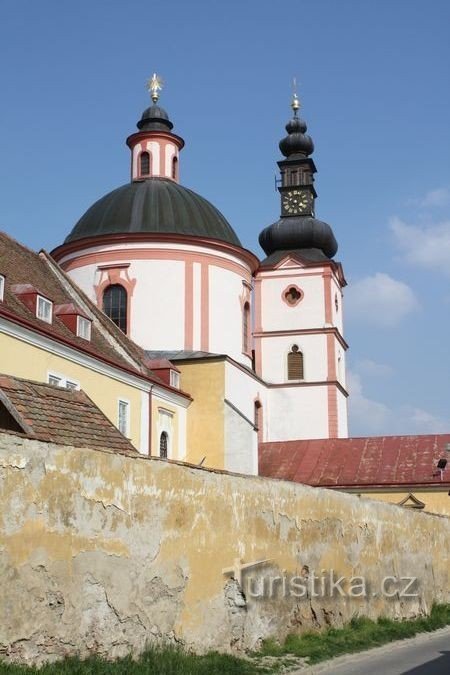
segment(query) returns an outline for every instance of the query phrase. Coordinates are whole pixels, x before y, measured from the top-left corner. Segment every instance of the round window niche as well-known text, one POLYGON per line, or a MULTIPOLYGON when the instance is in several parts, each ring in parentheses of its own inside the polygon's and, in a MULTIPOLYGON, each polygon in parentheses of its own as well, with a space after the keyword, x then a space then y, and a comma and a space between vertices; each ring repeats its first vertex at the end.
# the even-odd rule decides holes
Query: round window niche
POLYGON ((303 291, 299 287, 295 285, 290 285, 282 292, 282 298, 285 303, 289 306, 294 307, 303 299, 304 295, 303 291))

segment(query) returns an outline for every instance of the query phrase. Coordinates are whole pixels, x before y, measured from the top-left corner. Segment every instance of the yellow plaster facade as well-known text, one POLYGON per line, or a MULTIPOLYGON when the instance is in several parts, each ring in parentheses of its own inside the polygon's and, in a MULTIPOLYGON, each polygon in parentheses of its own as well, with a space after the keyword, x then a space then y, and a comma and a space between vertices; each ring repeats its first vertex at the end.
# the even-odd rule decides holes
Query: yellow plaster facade
MULTIPOLYGON (((81 389, 85 392, 110 420, 114 425, 118 425, 118 411, 119 399, 129 402, 129 439, 138 450, 142 447, 141 428, 143 421, 142 416, 144 407, 142 397, 146 397, 148 406, 148 395, 145 391, 145 385, 143 381, 143 389, 98 372, 88 367, 16 338, 5 334, 0 331, 0 373, 31 380, 47 383, 49 374, 53 374, 78 384, 81 389)), ((126 378, 126 373, 122 373, 122 377, 126 378)))
POLYGON ((181 374, 181 386, 184 391, 188 391, 194 400, 188 409, 187 422, 187 446, 186 461, 197 464, 204 459, 203 465, 219 469, 223 469, 225 465, 225 365, 225 360, 217 361, 205 360, 205 362, 185 363, 176 362, 181 374))
POLYGON ((168 450, 170 459, 184 459, 184 454, 183 449, 184 445, 181 437, 180 420, 180 411, 178 407, 157 395, 153 393, 151 407, 151 425, 152 433, 150 454, 154 456, 160 456, 160 439, 161 435, 165 430, 169 437, 169 446, 168 450))

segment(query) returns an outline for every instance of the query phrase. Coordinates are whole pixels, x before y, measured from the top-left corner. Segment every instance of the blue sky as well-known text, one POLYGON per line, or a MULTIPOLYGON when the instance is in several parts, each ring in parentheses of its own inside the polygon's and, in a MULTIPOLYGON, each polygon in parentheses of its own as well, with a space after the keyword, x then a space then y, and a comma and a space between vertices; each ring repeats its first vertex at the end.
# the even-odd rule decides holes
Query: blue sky
POLYGON ((332 225, 340 246, 337 258, 342 261, 349 284, 346 296, 346 338, 350 344, 351 426, 352 434, 423 433, 450 430, 450 392, 448 336, 450 332, 450 89, 448 85, 450 60, 450 3, 446 0, 376 0, 219 1, 85 0, 4 0, 0 10, 1 109, 0 114, 0 227, 31 247, 51 249, 60 243, 87 207, 96 199, 129 179, 129 156, 124 142, 149 100, 144 83, 155 69, 167 81, 161 102, 168 110, 177 132, 187 140, 180 162, 181 181, 213 202, 233 225, 245 246, 260 254, 256 236, 279 215, 279 198, 273 187, 279 142, 290 114, 290 81, 297 76, 303 116, 315 143, 317 215, 332 225))

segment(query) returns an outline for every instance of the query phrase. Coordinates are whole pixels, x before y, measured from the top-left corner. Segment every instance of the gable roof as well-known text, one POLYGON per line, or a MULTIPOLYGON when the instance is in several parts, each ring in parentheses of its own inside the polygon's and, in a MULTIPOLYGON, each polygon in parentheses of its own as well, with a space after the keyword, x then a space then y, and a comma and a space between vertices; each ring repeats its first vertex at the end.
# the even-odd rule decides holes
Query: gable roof
POLYGON ((370 437, 290 441, 261 443, 259 447, 259 473, 263 476, 277 478, 307 484, 314 486, 351 488, 362 487, 381 487, 386 486, 450 484, 450 454, 446 449, 450 444, 450 434, 439 435, 370 437), (436 467, 438 460, 445 456, 449 461, 441 483, 440 474, 436 467))
POLYGON ((0 429, 20 432, 42 441, 79 447, 87 447, 94 449, 104 448, 138 455, 136 450, 83 391, 75 391, 4 375, 0 375, 0 415, 0 429))
POLYGON ((86 295, 45 251, 37 253, 20 244, 4 232, 0 232, 0 272, 6 279, 4 297, 4 301, 0 303, 0 316, 15 321, 51 338, 67 344, 85 353, 137 376, 143 377, 186 398, 190 398, 186 393, 173 388, 156 375, 146 364, 148 360, 144 350, 127 337, 86 295), (17 297, 17 288, 21 286, 26 286, 52 301, 56 310, 51 324, 42 321, 17 297), (81 315, 92 320, 91 340, 89 341, 75 335, 61 319, 61 307, 73 305, 81 315))

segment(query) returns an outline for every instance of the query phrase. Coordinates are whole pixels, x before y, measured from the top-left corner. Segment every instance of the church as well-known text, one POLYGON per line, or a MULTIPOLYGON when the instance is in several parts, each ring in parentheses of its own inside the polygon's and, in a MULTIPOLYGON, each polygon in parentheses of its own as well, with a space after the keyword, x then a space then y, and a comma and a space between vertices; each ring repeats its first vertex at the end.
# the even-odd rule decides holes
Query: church
POLYGON ((145 350, 151 370, 169 376, 169 384, 188 393, 194 399, 188 409, 185 439, 176 438, 170 412, 161 409, 153 423, 159 426, 168 457, 250 474, 258 473, 258 443, 304 439, 347 437, 347 400, 342 310, 345 279, 341 265, 333 259, 338 248, 331 226, 315 218, 314 145, 298 112, 300 104, 296 94, 292 103, 293 115, 286 127, 287 135, 280 141, 280 219, 260 232, 260 243, 267 256, 262 260, 242 247, 237 233, 213 204, 180 183, 184 140, 175 133, 168 114, 159 104, 160 81, 155 75, 150 82, 152 105, 146 109, 126 142, 130 150, 130 182, 105 195, 91 206, 52 255, 66 273, 127 336, 145 350))
POLYGON ((299 113, 300 101, 293 95, 291 116, 278 149, 280 218, 260 231, 259 242, 266 256, 262 260, 243 247, 231 225, 213 204, 180 183, 184 140, 174 132, 168 113, 159 105, 161 81, 155 74, 149 84, 152 101, 125 142, 130 150, 130 181, 94 202, 52 254, 32 251, 0 232, 0 429, 70 446, 103 447, 249 475, 258 475, 350 492, 412 508, 450 514, 449 434, 414 436, 349 438, 347 417, 346 352, 343 324, 343 292, 346 282, 342 266, 335 258, 338 247, 332 228, 315 217, 314 144, 299 113))

